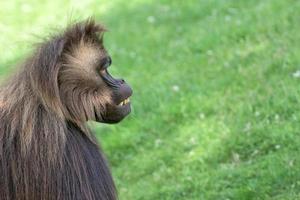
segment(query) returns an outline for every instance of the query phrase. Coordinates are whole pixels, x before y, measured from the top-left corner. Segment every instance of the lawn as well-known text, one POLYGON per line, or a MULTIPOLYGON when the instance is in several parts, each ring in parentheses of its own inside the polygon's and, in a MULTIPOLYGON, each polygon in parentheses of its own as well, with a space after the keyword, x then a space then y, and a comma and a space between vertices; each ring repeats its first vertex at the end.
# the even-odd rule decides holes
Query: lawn
POLYGON ((111 164, 121 200, 246 200, 250 199, 281 200, 300 199, 300 24, 300 1, 294 0, 189 0, 185 1, 175 0, 134 0, 130 1, 112 0, 92 1, 54 0, 45 2, 38 0, 20 1, 0 1, 0 76, 1 80, 14 71, 14 66, 31 52, 31 45, 38 41, 49 32, 54 32, 72 22, 93 15, 110 30, 105 36, 105 43, 113 59, 113 65, 110 70, 115 76, 122 76, 132 85, 134 92, 132 99, 133 113, 119 125, 107 125, 91 123, 111 164))

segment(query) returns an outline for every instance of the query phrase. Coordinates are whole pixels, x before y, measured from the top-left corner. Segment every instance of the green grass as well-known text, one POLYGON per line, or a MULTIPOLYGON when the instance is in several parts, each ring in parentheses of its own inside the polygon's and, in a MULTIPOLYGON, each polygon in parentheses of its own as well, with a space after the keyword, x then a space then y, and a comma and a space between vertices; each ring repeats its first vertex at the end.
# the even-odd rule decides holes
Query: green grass
POLYGON ((64 26, 73 20, 83 19, 90 15, 94 15, 98 21, 103 22, 110 30, 105 37, 107 47, 113 58, 112 74, 121 75, 134 87, 134 94, 132 98, 133 110, 132 115, 120 124, 115 126, 93 124, 99 138, 110 162, 120 195, 120 200, 192 200, 246 200, 250 199, 275 200, 300 199, 300 80, 294 73, 300 69, 300 2, 296 0, 210 0, 194 0, 186 1, 164 0, 160 1, 146 0, 123 1, 119 0, 87 1, 67 1, 55 0, 46 2, 31 0, 26 4, 19 1, 0 1, 0 53, 0 73, 2 79, 13 70, 13 66, 30 53, 30 46, 39 38, 35 35, 44 35, 55 28, 64 26))

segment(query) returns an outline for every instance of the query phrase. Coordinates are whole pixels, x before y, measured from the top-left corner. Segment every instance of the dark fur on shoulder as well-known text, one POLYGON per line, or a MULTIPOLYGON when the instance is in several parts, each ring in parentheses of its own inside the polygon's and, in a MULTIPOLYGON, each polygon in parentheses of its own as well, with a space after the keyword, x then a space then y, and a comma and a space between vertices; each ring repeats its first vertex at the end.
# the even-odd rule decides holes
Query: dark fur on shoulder
MULTIPOLYGON (((112 200, 117 199, 115 186, 105 158, 101 152, 96 140, 87 127, 85 121, 92 120, 102 122, 118 122, 129 113, 130 108, 117 107, 116 97, 121 96, 116 89, 112 89, 105 78, 104 66, 103 62, 110 59, 102 44, 102 37, 105 30, 101 25, 97 24, 92 20, 88 20, 73 25, 39 46, 32 56, 25 61, 19 73, 18 73, 0 88, 0 200, 7 200, 100 200, 112 200), (117 118, 112 117, 117 114, 117 118)), ((119 88, 123 87, 122 83, 114 79, 119 88)))

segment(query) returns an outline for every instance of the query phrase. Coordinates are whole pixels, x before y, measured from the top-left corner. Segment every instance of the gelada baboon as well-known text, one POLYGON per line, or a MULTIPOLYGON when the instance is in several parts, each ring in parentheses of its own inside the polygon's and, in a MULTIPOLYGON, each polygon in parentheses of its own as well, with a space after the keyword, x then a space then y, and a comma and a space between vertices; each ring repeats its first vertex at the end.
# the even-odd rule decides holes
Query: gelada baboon
POLYGON ((116 189, 106 160, 101 151, 95 138, 86 125, 89 120, 106 123, 116 123, 120 121, 130 113, 130 106, 129 97, 133 94, 130 86, 122 79, 115 79, 107 72, 112 61, 104 47, 102 40, 105 29, 90 19, 83 22, 73 24, 62 33, 52 37, 44 43, 40 44, 32 56, 23 63, 20 71, 3 85, 0 90, 0 200, 112 200, 117 199, 116 189))

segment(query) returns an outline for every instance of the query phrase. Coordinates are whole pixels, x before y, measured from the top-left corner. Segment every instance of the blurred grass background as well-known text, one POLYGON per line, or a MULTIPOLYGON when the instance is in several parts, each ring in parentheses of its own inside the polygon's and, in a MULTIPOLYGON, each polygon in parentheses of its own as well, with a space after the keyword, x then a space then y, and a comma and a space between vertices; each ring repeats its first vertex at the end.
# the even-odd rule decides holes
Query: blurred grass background
POLYGON ((115 126, 92 124, 111 164, 121 200, 173 200, 177 199, 216 200, 270 199, 275 200, 300 199, 300 114, 299 110, 300 94, 300 1, 296 0, 209 0, 190 0, 186 1, 174 0, 133 0, 129 1, 111 0, 94 1, 56 0, 47 1, 31 0, 24 1, 18 0, 10 1, 2 0, 0 4, 0 78, 3 79, 14 70, 14 66, 31 52, 33 44, 48 33, 64 27, 71 22, 84 19, 92 15, 100 22, 106 25, 110 31, 105 36, 105 43, 113 59, 112 74, 123 77, 134 87, 134 94, 132 98, 133 110, 132 114, 120 124, 115 126))

